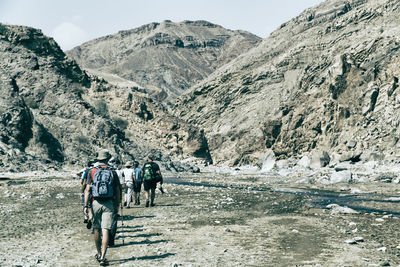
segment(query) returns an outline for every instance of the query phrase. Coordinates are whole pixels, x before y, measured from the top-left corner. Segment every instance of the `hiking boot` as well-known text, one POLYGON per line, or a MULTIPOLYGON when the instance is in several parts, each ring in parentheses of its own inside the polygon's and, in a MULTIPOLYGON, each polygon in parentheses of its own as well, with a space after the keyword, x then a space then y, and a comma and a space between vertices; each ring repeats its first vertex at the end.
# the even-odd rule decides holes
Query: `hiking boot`
POLYGON ((131 208, 130 205, 126 205, 128 206, 125 208, 130 209, 131 208))
POLYGON ((101 256, 100 256, 97 254, 96 253, 95 258, 100 264, 101 260, 101 256))
POLYGON ((90 220, 88 220, 87 225, 86 224, 87 229, 91 229, 92 225, 92 221, 90 220))
POLYGON ((88 219, 86 217, 83 222, 84 223, 88 223, 88 219))
POLYGON ((101 260, 99 264, 101 265, 99 266, 108 266, 109 264, 108 260, 104 258, 104 259, 101 260))
POLYGON ((150 206, 153 207, 155 206, 155 203, 151 203, 150 206))
POLYGON ((146 200, 146 202, 145 206, 148 207, 149 207, 150 202, 148 201, 150 200, 146 200))
POLYGON ((127 206, 127 202, 125 200, 123 206, 127 206))

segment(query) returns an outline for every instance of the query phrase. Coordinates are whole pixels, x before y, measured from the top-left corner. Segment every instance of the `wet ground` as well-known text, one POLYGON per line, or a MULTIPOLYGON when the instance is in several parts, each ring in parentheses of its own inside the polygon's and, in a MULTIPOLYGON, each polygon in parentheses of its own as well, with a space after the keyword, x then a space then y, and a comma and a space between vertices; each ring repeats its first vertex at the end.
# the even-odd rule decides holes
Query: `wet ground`
MULTIPOLYGON (((156 207, 145 208, 143 204, 129 209, 123 209, 115 247, 109 249, 107 256, 112 266, 390 266, 397 266, 400 262, 400 219, 400 195, 396 184, 375 183, 331 186, 301 185, 275 177, 244 175, 240 176, 208 174, 188 175, 168 175, 164 188, 168 191, 163 195, 157 190, 156 207), (336 204, 344 209, 327 208, 328 204, 336 204)), ((0 179, 0 266, 99 266, 94 259, 95 248, 91 231, 86 229, 79 200, 78 180, 68 177, 26 177, 0 179)))

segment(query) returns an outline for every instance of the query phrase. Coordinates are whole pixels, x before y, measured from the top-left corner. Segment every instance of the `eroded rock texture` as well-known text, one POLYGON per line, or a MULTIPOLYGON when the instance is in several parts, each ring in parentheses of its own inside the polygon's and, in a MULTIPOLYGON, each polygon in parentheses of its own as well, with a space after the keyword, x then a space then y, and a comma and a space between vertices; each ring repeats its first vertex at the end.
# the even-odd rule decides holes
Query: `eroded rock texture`
POLYGON ((193 87, 191 93, 183 96, 175 105, 175 114, 191 123, 204 127, 212 157, 216 163, 226 163, 232 165, 255 163, 269 148, 273 150, 278 157, 283 158, 294 156, 314 150, 324 150, 337 153, 345 160, 358 160, 362 153, 371 152, 384 153, 387 158, 394 157, 398 150, 399 104, 400 27, 400 2, 395 0, 353 0, 349 1, 337 0, 329 0, 319 5, 305 11, 299 16, 284 24, 255 48, 219 69, 203 82, 193 87))

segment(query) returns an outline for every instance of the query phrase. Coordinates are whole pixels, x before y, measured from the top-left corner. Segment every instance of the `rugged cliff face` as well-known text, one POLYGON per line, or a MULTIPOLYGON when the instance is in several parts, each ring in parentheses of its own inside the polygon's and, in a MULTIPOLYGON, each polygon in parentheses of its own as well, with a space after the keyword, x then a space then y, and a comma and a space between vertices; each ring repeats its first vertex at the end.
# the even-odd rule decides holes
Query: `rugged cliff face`
POLYGON ((205 21, 186 21, 179 23, 165 21, 161 23, 152 23, 132 30, 120 31, 119 33, 90 41, 67 52, 67 54, 76 60, 80 66, 110 81, 123 82, 132 81, 143 87, 158 100, 165 101, 172 101, 190 87, 206 77, 216 69, 254 46, 262 40, 258 37, 245 31, 232 31, 205 21), (112 75, 119 76, 117 80, 112 75))
POLYGON ((174 108, 177 116, 184 118, 189 122, 204 127, 213 159, 217 163, 226 163, 232 165, 255 163, 266 150, 271 149, 281 158, 296 156, 315 150, 325 150, 343 159, 359 160, 359 158, 380 155, 389 159, 395 156, 399 147, 398 134, 400 119, 398 115, 400 107, 399 98, 400 32, 400 2, 396 0, 329 0, 319 5, 305 11, 299 16, 284 24, 255 48, 237 58, 215 72, 205 81, 197 85, 177 102, 174 108))
POLYGON ((57 165, 78 163, 82 164, 100 148, 106 148, 119 155, 124 161, 135 157, 141 159, 151 152, 161 159, 170 162, 175 158, 184 157, 208 161, 207 144, 201 131, 167 114, 160 105, 150 104, 150 98, 137 92, 126 93, 98 78, 89 76, 73 61, 68 59, 56 43, 42 34, 39 30, 20 26, 0 25, 0 72, 1 76, 0 89, 0 155, 1 161, 0 168, 7 170, 40 169, 42 164, 52 163, 57 165), (177 151, 171 154, 167 148, 159 147, 158 143, 169 142, 170 138, 165 136, 164 131, 176 136, 179 141, 170 143, 171 150, 177 151), (123 110, 118 107, 130 101, 130 106, 125 111, 127 119, 117 117, 123 110), (164 121, 164 124, 153 125, 156 120, 164 121), (162 127, 171 127, 176 124, 176 129, 169 130, 162 127), (159 142, 146 141, 145 137, 159 142), (132 110, 139 110, 135 114, 132 110))

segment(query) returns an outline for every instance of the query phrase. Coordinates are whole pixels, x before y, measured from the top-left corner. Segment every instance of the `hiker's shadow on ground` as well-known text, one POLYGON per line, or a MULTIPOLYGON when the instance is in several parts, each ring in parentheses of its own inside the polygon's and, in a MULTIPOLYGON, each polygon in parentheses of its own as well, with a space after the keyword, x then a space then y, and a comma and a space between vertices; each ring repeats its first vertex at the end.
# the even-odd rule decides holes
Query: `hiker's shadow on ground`
POLYGON ((180 203, 176 204, 158 204, 155 206, 168 207, 174 207, 183 206, 183 204, 178 204, 180 203))
POLYGON ((155 216, 153 215, 141 216, 125 215, 124 216, 120 216, 119 219, 120 220, 124 221, 128 221, 132 220, 136 218, 155 218, 155 216))
MULTIPOLYGON (((115 238, 115 239, 132 238, 147 238, 152 237, 159 236, 163 235, 160 233, 155 233, 151 234, 145 234, 129 235, 122 235, 124 236, 120 235, 115 238)), ((121 231, 117 232, 119 233, 123 232, 121 231)))
POLYGON ((118 230, 118 233, 132 233, 145 231, 142 229, 133 229, 131 230, 118 230))
POLYGON ((124 259, 116 260, 110 260, 109 262, 113 264, 120 264, 132 261, 143 260, 150 260, 161 259, 176 255, 176 253, 164 253, 166 254, 148 256, 134 257, 132 257, 124 259))
POLYGON ((134 241, 126 242, 122 244, 118 244, 114 246, 114 248, 123 247, 123 246, 138 245, 146 245, 162 243, 168 242, 168 240, 157 240, 153 241, 146 239, 147 240, 139 241, 134 241))
POLYGON ((133 226, 126 225, 119 227, 122 228, 131 228, 135 229, 142 228, 145 226, 143 225, 137 225, 133 226))

